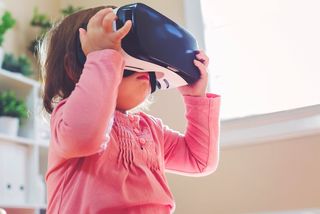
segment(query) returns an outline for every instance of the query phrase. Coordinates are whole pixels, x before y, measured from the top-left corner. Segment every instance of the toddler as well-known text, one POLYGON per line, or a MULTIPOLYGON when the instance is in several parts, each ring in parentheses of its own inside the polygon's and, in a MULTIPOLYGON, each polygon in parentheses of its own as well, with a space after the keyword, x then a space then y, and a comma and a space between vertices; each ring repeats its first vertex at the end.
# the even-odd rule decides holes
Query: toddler
POLYGON ((149 72, 133 72, 129 75, 124 75, 124 60, 121 47, 121 39, 125 37, 133 24, 128 20, 121 29, 113 31, 113 21, 117 18, 110 7, 99 7, 79 11, 65 18, 50 30, 43 42, 41 55, 44 74, 44 90, 43 101, 46 111, 50 114, 51 138, 49 149, 47 180, 48 202, 47 214, 109 214, 140 214, 144 213, 165 214, 173 213, 175 204, 165 176, 165 171, 192 176, 200 176, 212 173, 217 168, 219 153, 219 114, 220 96, 206 92, 208 58, 201 50, 197 54, 194 63, 199 69, 201 77, 195 84, 180 87, 179 90, 184 99, 188 124, 185 135, 172 130, 158 119, 142 112, 130 113, 130 110, 142 103, 151 93, 149 72), (77 57, 77 44, 79 40, 86 59, 84 64, 80 63, 77 57), (80 27, 86 25, 86 30, 80 27))

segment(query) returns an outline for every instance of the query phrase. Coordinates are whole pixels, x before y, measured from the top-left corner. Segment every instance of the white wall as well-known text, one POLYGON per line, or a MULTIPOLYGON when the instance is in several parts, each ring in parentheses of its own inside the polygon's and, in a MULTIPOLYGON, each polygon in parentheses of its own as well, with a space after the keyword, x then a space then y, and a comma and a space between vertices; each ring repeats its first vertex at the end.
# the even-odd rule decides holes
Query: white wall
POLYGON ((169 175, 169 179, 177 202, 176 214, 191 214, 195 213, 208 214, 229 214, 258 213, 264 211, 287 210, 296 210, 308 208, 320 208, 320 135, 303 138, 263 143, 250 146, 222 148, 221 153, 220 165, 215 173, 209 176, 201 178, 190 178, 179 176, 169 175))

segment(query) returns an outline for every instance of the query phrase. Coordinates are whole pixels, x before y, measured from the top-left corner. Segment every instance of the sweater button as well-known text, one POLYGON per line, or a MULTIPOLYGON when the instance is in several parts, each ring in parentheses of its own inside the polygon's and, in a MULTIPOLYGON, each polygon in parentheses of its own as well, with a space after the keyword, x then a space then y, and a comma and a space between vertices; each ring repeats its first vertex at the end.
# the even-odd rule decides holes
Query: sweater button
POLYGON ((141 133, 139 132, 141 131, 137 128, 133 128, 135 129, 133 131, 137 134, 141 133))
POLYGON ((134 116, 130 114, 131 115, 128 115, 129 120, 132 122, 135 120, 134 116))
POLYGON ((140 144, 143 145, 147 142, 146 141, 144 138, 140 138, 139 141, 140 144))

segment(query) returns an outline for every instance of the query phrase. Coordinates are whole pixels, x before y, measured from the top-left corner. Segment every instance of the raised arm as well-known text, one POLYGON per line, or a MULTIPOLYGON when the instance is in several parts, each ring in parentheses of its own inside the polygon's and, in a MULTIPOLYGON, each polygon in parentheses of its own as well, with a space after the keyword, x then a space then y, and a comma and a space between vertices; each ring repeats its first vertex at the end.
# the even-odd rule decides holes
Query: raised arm
POLYGON ((99 151, 101 146, 106 140, 106 130, 112 118, 115 109, 118 90, 118 86, 121 82, 124 63, 122 56, 118 51, 109 49, 93 52, 87 55, 87 59, 81 77, 74 90, 68 98, 60 102, 53 112, 51 119, 52 140, 51 143, 52 148, 62 157, 67 159, 70 158, 90 155, 99 151))
POLYGON ((79 28, 79 37, 82 50, 87 58, 81 77, 74 90, 68 98, 60 102, 53 113, 51 123, 52 136, 53 138, 51 146, 61 157, 66 158, 85 156, 98 152, 107 140, 106 130, 112 121, 112 116, 116 106, 116 101, 118 93, 118 87, 122 79, 124 65, 124 61, 121 53, 121 40, 129 31, 131 27, 131 21, 127 21, 124 26, 116 31, 113 30, 113 21, 117 18, 111 8, 106 8, 99 11, 89 19, 87 29, 79 28))
POLYGON ((165 163, 165 168, 170 172, 181 174, 196 176, 206 175, 212 173, 217 168, 219 157, 219 118, 220 98, 218 95, 210 94, 205 97, 195 97, 185 96, 184 99, 186 106, 186 117, 188 122, 186 131, 184 135, 172 130, 166 126, 163 127, 164 153, 165 163))

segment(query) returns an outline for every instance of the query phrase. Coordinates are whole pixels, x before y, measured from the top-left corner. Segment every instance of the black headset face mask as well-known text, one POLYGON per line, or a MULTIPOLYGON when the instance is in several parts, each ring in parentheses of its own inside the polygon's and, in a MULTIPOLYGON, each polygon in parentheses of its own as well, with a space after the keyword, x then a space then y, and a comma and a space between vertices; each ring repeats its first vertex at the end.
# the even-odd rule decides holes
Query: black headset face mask
POLYGON ((132 75, 137 72, 134 71, 131 71, 131 70, 124 69, 123 76, 124 78, 132 75))

